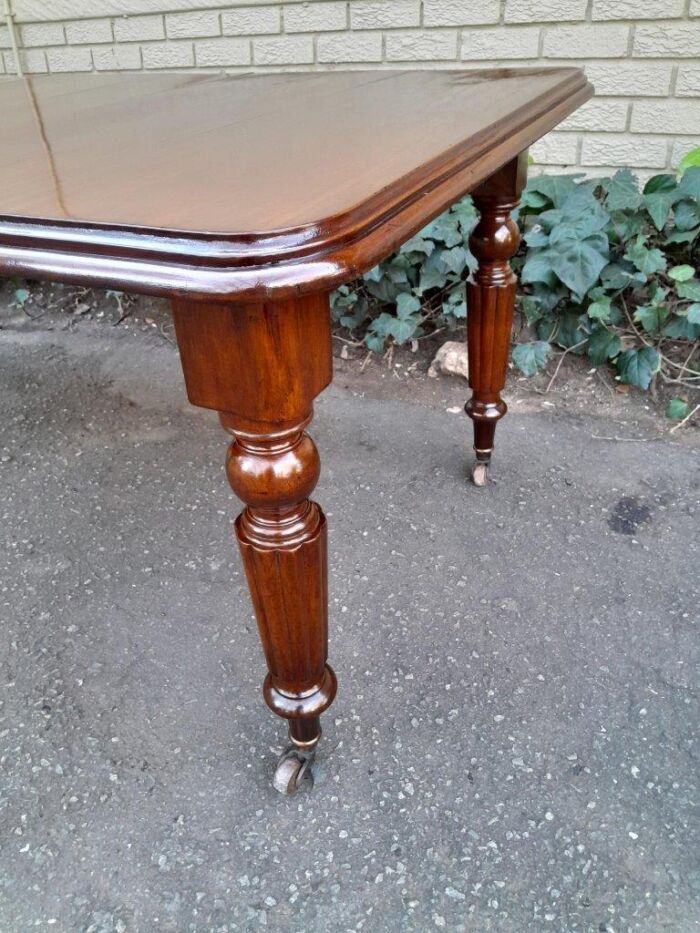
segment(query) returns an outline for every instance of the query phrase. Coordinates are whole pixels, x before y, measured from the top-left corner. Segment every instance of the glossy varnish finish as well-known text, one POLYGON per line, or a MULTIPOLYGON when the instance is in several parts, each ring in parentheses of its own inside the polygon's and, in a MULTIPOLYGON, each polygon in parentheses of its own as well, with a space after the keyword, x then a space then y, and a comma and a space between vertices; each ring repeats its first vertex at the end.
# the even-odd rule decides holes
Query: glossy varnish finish
POLYGON ((310 498, 320 473, 319 453, 307 432, 315 399, 331 380, 330 288, 371 267, 461 196, 472 191, 481 216, 469 243, 480 264, 468 286, 468 334, 472 398, 467 404, 481 467, 489 460, 496 422, 506 410, 500 395, 505 376, 516 283, 508 262, 518 246, 517 229, 510 216, 524 182, 527 147, 585 101, 592 92, 580 70, 560 70, 399 72, 389 71, 260 76, 144 75, 79 75, 0 81, 0 173, 0 272, 167 295, 171 300, 185 380, 191 403, 218 411, 222 425, 232 438, 226 463, 228 482, 245 506, 234 524, 268 668, 263 695, 273 711, 288 721, 293 746, 282 758, 274 779, 277 789, 293 790, 303 778, 320 734, 320 715, 334 699, 337 679, 328 664, 327 528, 322 509, 310 498))
POLYGON ((470 249, 480 264, 467 285, 467 332, 470 385, 474 393, 464 408, 474 423, 474 447, 479 468, 474 473, 475 481, 481 484, 485 479, 485 469, 491 461, 496 424, 508 409, 500 394, 505 384, 517 284, 517 280, 508 261, 517 251, 520 241, 519 229, 511 215, 519 200, 527 176, 527 152, 523 152, 499 170, 473 193, 474 201, 481 216, 469 239, 470 249))
POLYGON ((592 94, 579 69, 560 68, 547 70, 402 72, 390 71, 281 75, 72 75, 0 80, 3 132, 0 138, 0 272, 55 278, 191 298, 285 296, 327 288, 372 266, 423 224, 545 133, 592 94))
POLYGON ((337 687, 334 673, 326 663, 328 638, 327 553, 326 519, 317 503, 308 500, 321 473, 317 448, 304 429, 312 417, 313 400, 331 380, 331 339, 328 294, 320 293, 303 299, 242 305, 199 305, 194 313, 186 301, 173 301, 173 314, 189 398, 194 404, 218 410, 223 427, 233 435, 227 458, 227 473, 232 489, 247 506, 236 520, 235 530, 248 581, 269 672, 264 687, 265 700, 275 713, 289 720, 292 740, 312 744, 320 735, 319 715, 331 703, 337 687))

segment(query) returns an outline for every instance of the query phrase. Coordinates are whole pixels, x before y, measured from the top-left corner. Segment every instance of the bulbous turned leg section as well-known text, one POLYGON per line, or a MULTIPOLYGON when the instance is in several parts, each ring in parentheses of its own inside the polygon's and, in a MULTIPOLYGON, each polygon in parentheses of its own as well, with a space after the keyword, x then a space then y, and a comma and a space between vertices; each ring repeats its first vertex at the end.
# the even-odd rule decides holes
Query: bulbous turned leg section
POLYGON ((517 203, 525 180, 527 161, 524 153, 485 182, 474 194, 474 203, 482 215, 470 237, 470 249, 478 261, 478 267, 467 285, 467 334, 469 365, 469 382, 474 394, 464 407, 474 426, 474 447, 476 458, 472 473, 473 482, 478 486, 486 485, 494 444, 496 424, 506 413, 507 407, 500 394, 505 384, 517 283, 508 261, 517 251, 520 239, 517 225, 510 216, 517 203))
POLYGON ((233 490, 247 505, 234 523, 269 672, 262 690, 269 708, 288 721, 290 744, 279 763, 273 786, 284 793, 292 793, 312 783, 311 765, 321 733, 320 714, 331 704, 337 689, 335 674, 326 662, 328 635, 327 592, 327 543, 326 518, 318 505, 308 499, 319 477, 320 463, 315 445, 303 429, 312 417, 269 433, 269 427, 242 429, 224 413, 220 420, 234 436, 227 459, 227 474, 233 490))

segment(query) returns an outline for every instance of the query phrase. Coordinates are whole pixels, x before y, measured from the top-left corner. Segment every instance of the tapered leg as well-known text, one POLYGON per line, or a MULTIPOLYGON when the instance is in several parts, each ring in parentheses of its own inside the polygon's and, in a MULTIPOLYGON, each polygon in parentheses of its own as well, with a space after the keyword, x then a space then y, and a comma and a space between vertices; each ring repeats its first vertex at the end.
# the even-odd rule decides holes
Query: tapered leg
POLYGON ((472 475, 476 485, 485 485, 494 444, 496 423, 508 410, 500 394, 505 384, 517 281, 508 262, 519 247, 520 238, 517 225, 509 214, 517 205, 526 180, 527 156, 525 152, 494 174, 473 193, 474 202, 481 215, 470 237, 470 249, 480 264, 467 285, 467 332, 469 367, 469 382, 474 394, 464 407, 474 425, 474 444, 476 460, 472 475))
POLYGON ((274 784, 281 791, 292 793, 310 773, 309 767, 321 732, 319 715, 333 702, 337 679, 328 664, 326 519, 320 507, 309 499, 320 473, 319 454, 305 428, 311 419, 313 399, 331 379, 330 319, 327 294, 289 301, 254 304, 192 304, 176 301, 172 305, 189 398, 195 404, 219 410, 222 425, 233 437, 227 457, 227 476, 234 491, 246 506, 234 524, 269 672, 262 688, 266 702, 275 713, 288 721, 291 746, 280 762, 274 784))

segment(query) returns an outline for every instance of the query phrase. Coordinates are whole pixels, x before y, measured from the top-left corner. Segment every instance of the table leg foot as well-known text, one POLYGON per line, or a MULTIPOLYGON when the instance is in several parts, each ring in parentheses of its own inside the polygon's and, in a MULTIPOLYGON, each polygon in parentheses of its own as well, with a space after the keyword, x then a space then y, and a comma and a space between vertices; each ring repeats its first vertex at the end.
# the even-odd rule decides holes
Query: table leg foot
POLYGON ((472 468, 472 480, 475 486, 480 487, 487 485, 489 478, 488 471, 489 471, 491 451, 485 452, 481 451, 477 451, 477 456, 484 453, 488 453, 488 459, 481 460, 477 459, 472 468))
POLYGON ((476 460, 472 472, 474 484, 481 487, 487 484, 497 421, 505 415, 507 407, 500 394, 505 384, 517 281, 508 261, 517 251, 520 240, 518 228, 510 213, 517 205, 526 175, 527 159, 524 153, 501 169, 474 192, 474 203, 482 215, 470 237, 470 249, 478 261, 478 267, 467 285, 468 314, 467 319, 467 333, 469 364, 469 382, 474 394, 464 407, 474 426, 474 445, 476 460))
POLYGON ((312 789, 314 782, 314 773, 312 768, 321 734, 320 725, 316 737, 310 741, 299 741, 295 740, 290 722, 290 742, 278 761, 277 767, 273 779, 273 787, 283 795, 290 796, 305 789, 312 789))

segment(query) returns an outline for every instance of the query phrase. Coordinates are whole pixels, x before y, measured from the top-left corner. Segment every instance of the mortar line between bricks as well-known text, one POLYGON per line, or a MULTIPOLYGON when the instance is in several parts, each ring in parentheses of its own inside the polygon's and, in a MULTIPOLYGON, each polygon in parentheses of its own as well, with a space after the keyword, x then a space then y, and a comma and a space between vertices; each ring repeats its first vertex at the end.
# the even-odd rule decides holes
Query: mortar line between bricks
POLYGON ((672 69, 671 80, 668 94, 669 98, 676 98, 677 79, 679 67, 676 63, 672 69))

